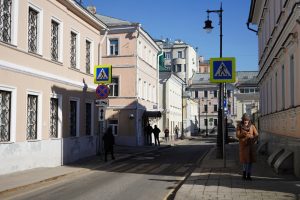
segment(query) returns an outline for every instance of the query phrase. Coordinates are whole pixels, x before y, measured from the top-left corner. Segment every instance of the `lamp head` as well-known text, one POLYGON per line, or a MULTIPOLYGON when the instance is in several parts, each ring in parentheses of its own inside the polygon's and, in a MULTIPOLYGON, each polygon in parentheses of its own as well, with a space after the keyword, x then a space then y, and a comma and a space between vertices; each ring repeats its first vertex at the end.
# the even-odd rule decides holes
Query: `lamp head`
POLYGON ((208 19, 205 21, 205 27, 202 28, 205 29, 207 33, 210 33, 214 27, 212 25, 212 21, 208 19))

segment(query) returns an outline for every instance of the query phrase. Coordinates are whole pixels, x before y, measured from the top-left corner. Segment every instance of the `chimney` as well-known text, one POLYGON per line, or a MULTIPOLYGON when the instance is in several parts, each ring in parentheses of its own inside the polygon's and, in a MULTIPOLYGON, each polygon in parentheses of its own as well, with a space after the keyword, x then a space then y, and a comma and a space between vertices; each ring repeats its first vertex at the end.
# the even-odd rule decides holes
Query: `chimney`
POLYGON ((93 14, 96 14, 96 7, 94 6, 89 6, 88 5, 87 10, 93 14))

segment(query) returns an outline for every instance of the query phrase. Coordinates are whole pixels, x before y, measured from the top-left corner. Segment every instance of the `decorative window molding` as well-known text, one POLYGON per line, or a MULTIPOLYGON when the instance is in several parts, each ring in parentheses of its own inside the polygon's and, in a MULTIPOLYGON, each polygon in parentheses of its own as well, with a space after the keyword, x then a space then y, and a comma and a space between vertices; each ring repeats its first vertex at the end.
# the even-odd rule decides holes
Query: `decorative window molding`
POLYGON ((39 92, 28 90, 27 93, 27 101, 26 105, 27 107, 26 111, 27 115, 27 124, 26 139, 29 140, 41 140, 42 126, 42 97, 41 92, 39 92))
POLYGON ((50 110, 49 117, 50 115, 49 132, 50 138, 62 138, 62 120, 63 122, 62 115, 62 95, 58 94, 51 94, 50 105, 50 110), (52 115, 54 114, 53 109, 54 111, 53 106, 51 100, 53 99, 57 99, 57 112, 55 117, 57 117, 56 122, 54 121, 52 121, 56 119, 53 119, 54 116, 52 115), (55 133, 53 130, 54 127, 51 126, 56 126, 57 129, 56 136, 55 133))
POLYGON ((50 33, 51 43, 51 53, 50 58, 55 61, 62 62, 63 60, 63 25, 62 21, 55 17, 51 17, 51 29, 50 33), (53 26, 53 22, 55 24, 56 22, 57 26, 57 31, 53 26), (55 48, 56 46, 57 50, 55 52, 55 48), (52 54, 56 54, 56 58, 54 55, 52 54), (57 42, 56 44, 55 46, 55 42, 57 42))
POLYGON ((112 77, 112 81, 110 85, 109 83, 110 92, 109 96, 111 97, 115 97, 119 96, 120 81, 119 77, 112 77))
POLYGON ((86 41, 85 44, 85 72, 89 74, 93 74, 94 70, 94 45, 93 41, 87 38, 84 40, 86 41), (88 50, 89 48, 89 52, 88 50))
POLYGON ((3 98, 3 95, 0 94, 0 120, 1 128, 0 135, 1 133, 0 139, 0 143, 4 142, 15 142, 16 140, 16 88, 9 86, 4 85, 0 85, 0 91, 4 91, 9 93, 10 99, 9 105, 9 127, 6 127, 9 129, 7 134, 9 134, 7 139, 3 139, 3 135, 1 135, 5 133, 1 131, 5 130, 2 127, 4 125, 2 121, 3 119, 1 118, 6 117, 8 117, 8 116, 3 116, 5 115, 1 107, 3 106, 4 99, 1 98, 1 95, 3 98))
POLYGON ((116 56, 120 55, 120 44, 119 40, 120 42, 119 38, 107 38, 107 55, 110 56, 116 56))
POLYGON ((36 53, 37 54, 42 55, 43 43, 43 10, 37 6, 32 4, 33 3, 29 3, 28 8, 28 51, 32 53, 36 53))
POLYGON ((79 69, 80 67, 80 37, 79 32, 72 30, 71 29, 70 36, 70 67, 75 69, 79 69))

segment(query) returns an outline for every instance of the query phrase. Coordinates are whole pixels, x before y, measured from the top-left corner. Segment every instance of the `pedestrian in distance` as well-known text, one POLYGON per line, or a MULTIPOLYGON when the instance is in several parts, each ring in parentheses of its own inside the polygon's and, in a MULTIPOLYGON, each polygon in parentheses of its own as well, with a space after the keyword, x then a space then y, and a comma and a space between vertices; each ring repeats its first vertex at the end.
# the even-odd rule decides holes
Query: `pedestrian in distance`
POLYGON ((178 137, 179 131, 179 129, 177 125, 175 127, 175 131, 176 139, 180 138, 178 137))
POLYGON ((156 126, 158 125, 154 125, 153 134, 154 134, 155 142, 155 146, 158 146, 156 145, 160 146, 159 137, 159 133, 162 131, 156 126))
POLYGON ((105 155, 105 163, 107 160, 107 155, 110 151, 112 160, 114 160, 115 159, 114 154, 114 149, 113 147, 115 143, 115 141, 114 137, 112 133, 112 127, 108 127, 108 128, 102 139, 103 139, 105 155))
POLYGON ((169 140, 169 129, 167 127, 164 132, 165 134, 165 141, 168 142, 169 140))
POLYGON ((254 125, 250 122, 250 118, 246 113, 242 115, 242 120, 240 124, 238 124, 237 128, 236 135, 239 140, 239 153, 240 161, 243 165, 243 174, 242 178, 245 180, 252 180, 251 175, 252 167, 252 163, 257 161, 256 160, 256 156, 255 145, 257 141, 258 137, 258 132, 254 125))
POLYGON ((146 143, 146 145, 152 145, 152 141, 151 137, 153 130, 152 126, 149 124, 145 127, 145 135, 146 139, 145 137, 146 143))

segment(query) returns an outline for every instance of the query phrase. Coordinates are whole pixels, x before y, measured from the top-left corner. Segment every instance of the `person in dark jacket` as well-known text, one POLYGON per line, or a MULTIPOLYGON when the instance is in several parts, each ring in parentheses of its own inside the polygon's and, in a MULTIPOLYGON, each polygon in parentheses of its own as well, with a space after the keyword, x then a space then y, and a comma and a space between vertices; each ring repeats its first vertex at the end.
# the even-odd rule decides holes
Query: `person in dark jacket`
POLYGON ((116 159, 115 158, 114 155, 114 151, 113 146, 115 142, 114 137, 112 133, 112 127, 108 127, 107 131, 106 132, 103 137, 104 148, 105 154, 105 163, 107 160, 107 155, 109 151, 111 154, 112 160, 116 159))
POLYGON ((161 132, 159 128, 158 129, 157 125, 154 125, 153 133, 154 135, 155 141, 155 145, 156 147, 158 143, 158 146, 160 146, 159 137, 159 133, 161 132))
POLYGON ((145 127, 145 135, 146 145, 151 145, 152 143, 151 139, 151 135, 153 130, 152 126, 149 124, 145 127))

